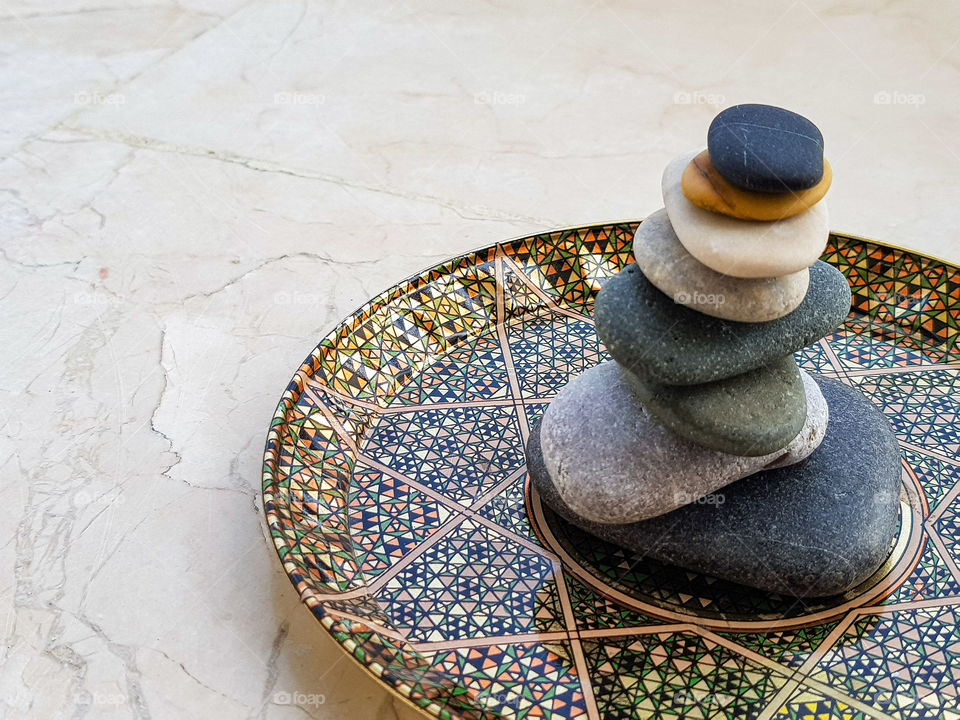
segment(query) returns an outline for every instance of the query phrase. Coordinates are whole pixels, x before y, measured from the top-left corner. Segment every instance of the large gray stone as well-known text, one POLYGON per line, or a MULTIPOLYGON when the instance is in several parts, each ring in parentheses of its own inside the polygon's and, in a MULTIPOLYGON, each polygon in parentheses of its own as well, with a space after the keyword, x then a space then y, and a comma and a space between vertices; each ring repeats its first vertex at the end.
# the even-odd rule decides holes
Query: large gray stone
POLYGON ((705 383, 740 374, 767 364, 809 345, 833 331, 848 315, 851 299, 850 286, 837 268, 818 260, 811 268, 809 287, 805 298, 793 312, 769 322, 753 323, 734 322, 706 315, 674 302, 655 287, 634 264, 607 280, 597 294, 594 315, 597 332, 612 357, 649 382, 666 385, 691 385, 705 383))
POLYGON ((625 523, 658 516, 771 464, 797 462, 814 450, 824 437, 829 412, 814 380, 805 375, 808 410, 802 430, 786 445, 766 455, 750 457, 718 452, 678 435, 655 420, 629 387, 626 371, 610 360, 583 373, 566 385, 548 407, 543 419, 542 441, 544 460, 565 502, 580 516, 601 523, 625 523))
POLYGON ((602 524, 581 517, 563 501, 542 458, 539 426, 532 431, 527 448, 528 468, 533 485, 543 502, 568 521, 601 538, 657 560, 764 590, 797 597, 834 595, 850 590, 868 578, 885 561, 898 528, 901 468, 897 442, 885 417, 857 391, 834 380, 816 378, 830 409, 830 424, 821 446, 802 462, 778 469, 762 471, 728 485, 712 495, 661 516, 640 522, 616 525, 602 524))

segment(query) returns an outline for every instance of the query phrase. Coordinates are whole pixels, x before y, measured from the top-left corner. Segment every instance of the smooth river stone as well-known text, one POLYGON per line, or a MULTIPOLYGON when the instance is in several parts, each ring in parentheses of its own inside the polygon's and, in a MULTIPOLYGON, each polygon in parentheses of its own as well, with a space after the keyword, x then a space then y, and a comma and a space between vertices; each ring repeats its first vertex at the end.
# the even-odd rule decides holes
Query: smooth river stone
POLYGON ((800 433, 785 447, 765 456, 747 457, 718 452, 681 437, 656 421, 629 387, 625 371, 612 360, 589 369, 569 382, 549 405, 542 420, 542 446, 544 461, 566 504, 580 516, 598 523, 627 523, 664 514, 769 465, 798 462, 815 449, 824 436, 828 420, 827 408, 813 380, 808 380, 807 419, 800 433))
POLYGON ((760 368, 729 378, 696 386, 665 386, 646 383, 632 373, 626 373, 630 385, 647 410, 658 422, 679 435, 708 448, 733 455, 756 456, 766 455, 786 446, 801 430, 807 417, 804 385, 796 361, 789 355, 760 368))
POLYGON ((809 189, 791 193, 759 193, 743 190, 732 185, 716 170, 711 161, 708 150, 704 150, 693 158, 684 170, 682 177, 682 189, 686 198, 696 206, 706 210, 745 220, 770 221, 788 218, 807 210, 824 197, 832 182, 832 170, 827 160, 823 160, 823 176, 817 184, 809 189))
POLYGON ((690 385, 706 383, 740 374, 767 364, 807 346, 835 330, 846 318, 850 308, 851 291, 844 276, 834 267, 819 260, 810 270, 810 284, 805 297, 796 310, 776 320, 757 323, 732 322, 706 315, 674 302, 655 287, 634 263, 604 282, 596 297, 594 313, 596 331, 612 357, 648 382, 665 385, 690 385))
POLYGON ((653 285, 676 302, 711 316, 741 322, 764 322, 782 317, 797 308, 806 294, 809 282, 808 268, 777 278, 743 279, 721 274, 702 264, 688 252, 678 240, 665 210, 661 209, 651 215, 640 224, 634 236, 633 251, 638 266, 653 285))
POLYGON ((753 221, 741 220, 699 208, 688 200, 682 189, 682 175, 690 162, 699 152, 695 150, 680 156, 669 162, 662 176, 662 189, 664 205, 679 240, 694 257, 717 272, 743 278, 766 278, 783 276, 800 270, 813 264, 824 250, 829 236, 827 204, 823 199, 805 212, 778 221, 753 221))
POLYGON ((779 107, 757 104, 743 104, 726 109, 716 116, 708 129, 707 142, 713 163, 722 176, 732 184, 745 190, 756 192, 779 193, 809 189, 821 180, 823 173, 823 137, 816 125, 801 115, 779 107))
POLYGON ((580 516, 564 501, 542 459, 539 428, 534 427, 527 445, 527 463, 531 481, 543 502, 566 520, 600 538, 657 560, 786 596, 810 597, 840 594, 863 582, 884 563, 898 528, 901 468, 896 439, 883 415, 857 391, 837 381, 816 378, 830 408, 830 424, 821 446, 802 462, 778 469, 762 471, 728 485, 713 495, 653 519, 627 524, 600 524, 580 516))

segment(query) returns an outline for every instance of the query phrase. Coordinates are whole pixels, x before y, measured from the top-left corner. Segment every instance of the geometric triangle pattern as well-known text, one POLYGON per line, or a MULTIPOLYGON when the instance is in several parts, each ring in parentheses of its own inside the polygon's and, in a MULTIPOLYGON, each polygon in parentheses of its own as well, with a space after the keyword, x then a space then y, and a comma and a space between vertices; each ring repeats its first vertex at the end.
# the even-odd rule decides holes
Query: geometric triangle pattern
POLYGON ((798 668, 806 662, 812 652, 820 646, 837 624, 837 620, 828 623, 803 628, 754 633, 719 632, 719 634, 746 648, 789 668, 798 668))
POLYGON ((928 504, 931 510, 935 509, 943 498, 960 483, 960 461, 949 462, 940 458, 918 452, 908 448, 902 448, 901 454, 908 466, 913 470, 921 484, 928 504))
POLYGON ((822 259, 836 266, 844 273, 852 290, 852 312, 857 320, 846 325, 853 332, 868 333, 875 338, 907 349, 924 351, 929 361, 941 362, 957 356, 960 345, 960 325, 956 311, 960 303, 960 270, 933 259, 868 242, 845 242, 832 235, 822 259))
POLYGON ((643 614, 633 609, 624 607, 600 594, 571 574, 565 572, 564 579, 572 606, 577 609, 575 620, 579 630, 590 630, 650 626, 664 623, 664 621, 643 614))
POLYGON ((545 402, 541 403, 537 403, 525 402, 523 409, 527 419, 528 426, 531 427, 542 417, 549 403, 545 402))
POLYGON ((552 297, 560 304, 588 315, 592 308, 593 298, 603 279, 614 276, 632 262, 632 239, 636 224, 617 225, 571 229, 517 240, 503 246, 504 254, 519 266, 530 282, 546 295, 552 297))
POLYGON ((400 560, 411 550, 432 534, 452 516, 452 509, 398 479, 385 475, 379 470, 357 467, 354 472, 349 501, 349 526, 358 567, 369 583, 400 560))
POLYGON ((853 331, 847 327, 841 328, 828 338, 842 367, 855 371, 860 370, 878 368, 894 368, 920 366, 931 362, 929 357, 922 351, 907 348, 887 342, 876 342, 870 332, 857 332, 863 329, 862 319, 854 325, 857 331, 853 331))
POLYGON ((560 629, 561 612, 554 589, 553 568, 548 560, 477 522, 467 519, 394 575, 376 594, 378 602, 391 617, 395 626, 408 629, 411 640, 426 642, 485 636, 515 635, 549 628, 560 629))
POLYGON ((936 519, 933 526, 949 553, 954 564, 960 563, 960 496, 952 500, 943 514, 936 519))
POLYGON ((529 539, 536 541, 536 536, 525 510, 525 492, 528 474, 524 473, 499 493, 484 504, 478 511, 481 516, 514 533, 529 539))
POLYGON ((867 376, 852 378, 856 387, 879 406, 893 426, 900 439, 931 450, 943 452, 952 457, 960 456, 960 369, 945 369, 922 372, 903 372, 895 374, 867 376))
POLYGON ((862 616, 852 625, 840 640, 817 664, 809 676, 832 686, 878 710, 901 720, 921 720, 944 717, 946 712, 957 713, 960 709, 960 616, 960 608, 953 606, 923 607, 894 611, 889 614, 862 616))
POLYGON ((381 415, 366 439, 365 454, 416 481, 426 485, 458 502, 468 502, 525 464, 525 458, 515 411, 510 405, 426 408, 414 411, 381 415))
POLYGON ((430 270, 406 286, 397 286, 375 299, 348 319, 330 336, 321 343, 304 365, 309 365, 311 373, 335 391, 357 399, 372 400, 385 398, 416 374, 427 364, 467 337, 480 336, 496 319, 494 262, 492 249, 473 258, 462 258, 430 270))
POLYGON ((960 597, 960 325, 960 271, 941 262, 854 238, 831 235, 823 257, 845 274, 853 294, 851 312, 841 329, 795 355, 802 368, 840 378, 860 389, 886 413, 901 442, 908 498, 918 483, 924 500, 915 503, 903 563, 917 559, 898 586, 871 596, 871 603, 890 606, 867 615, 834 613, 837 598, 796 600, 762 593, 627 553, 544 514, 553 539, 546 550, 528 507, 523 435, 571 376, 608 358, 591 321, 594 299, 602 283, 632 263, 633 222, 571 229, 514 240, 443 263, 384 292, 353 313, 322 341, 294 373, 272 418, 263 461, 263 506, 274 545, 297 591, 333 637, 382 680, 434 716, 455 718, 732 717, 869 718, 854 702, 895 718, 945 717, 956 720, 960 679, 955 604, 960 597), (828 647, 823 645, 841 621, 846 632, 828 647), (781 688, 786 701, 768 705, 781 688))
POLYGON ((273 512, 275 544, 282 561, 289 564, 287 569, 298 588, 312 586, 324 593, 343 591, 362 583, 347 522, 348 491, 354 462, 349 449, 323 414, 315 410, 304 413, 301 409, 290 406, 288 423, 274 425, 269 442, 276 444, 275 462, 283 471, 284 479, 265 500, 265 511, 273 512))
POLYGON ((476 692, 450 673, 435 667, 429 658, 411 649, 406 643, 372 630, 363 624, 348 619, 321 615, 321 621, 335 640, 350 649, 351 654, 365 666, 369 668, 386 684, 432 715, 444 718, 468 718, 472 720, 498 720, 504 717, 503 713, 488 712, 478 705, 476 692))
POLYGON ((666 632, 654 634, 581 641, 590 671, 591 683, 602 718, 667 718, 730 719, 752 717, 764 706, 766 697, 787 682, 787 676, 751 662, 742 656, 706 638, 683 632, 666 632))
POLYGON ((836 372, 829 360, 825 346, 825 341, 821 340, 794 353, 795 359, 801 369, 810 372, 831 375, 835 375, 836 372))
POLYGON ((498 716, 521 719, 551 717, 586 718, 587 714, 580 682, 571 666, 569 646, 565 643, 521 643, 461 649, 437 653, 433 660, 433 667, 462 678, 467 686, 474 690, 479 705, 498 716))
POLYGON ((467 338, 444 353, 433 363, 428 365, 392 397, 390 405, 417 405, 444 402, 468 402, 510 397, 510 393, 504 358, 496 333, 487 332, 475 338, 467 338))
POLYGON ((804 689, 800 689, 794 693, 786 703, 780 708, 775 716, 779 720, 872 720, 879 716, 870 715, 858 709, 853 708, 839 700, 825 696, 821 693, 804 689))
POLYGON ((375 417, 375 413, 372 409, 351 403, 331 392, 325 386, 312 386, 310 394, 302 394, 298 400, 298 408, 305 416, 318 411, 325 411, 337 422, 341 425, 349 436, 363 436, 369 428, 375 417))
MULTIPOLYGON (((909 602, 960 597, 960 578, 955 577, 951 569, 946 563, 933 543, 925 533, 920 559, 905 581, 895 590, 888 600, 889 603, 909 602)), ((944 538, 952 537, 948 528, 946 532, 942 531, 938 534, 944 538)))
POLYGON ((527 398, 552 398, 574 376, 608 358, 603 349, 592 322, 586 319, 580 320, 563 315, 541 311, 526 318, 524 323, 507 328, 507 334, 521 396, 527 398))

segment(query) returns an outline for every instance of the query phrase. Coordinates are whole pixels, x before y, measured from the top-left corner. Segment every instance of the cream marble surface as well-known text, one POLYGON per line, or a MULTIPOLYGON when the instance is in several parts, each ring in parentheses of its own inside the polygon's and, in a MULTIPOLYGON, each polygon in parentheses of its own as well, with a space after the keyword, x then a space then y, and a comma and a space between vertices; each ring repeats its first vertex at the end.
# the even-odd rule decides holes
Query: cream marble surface
POLYGON ((406 711, 333 645, 295 596, 266 537, 258 492, 260 456, 269 418, 289 375, 322 334, 367 297, 438 259, 511 236, 558 226, 642 216, 660 207, 659 176, 669 158, 701 142, 712 115, 724 105, 753 100, 785 105, 813 118, 823 129, 836 178, 830 194, 831 226, 960 261, 960 120, 955 112, 960 66, 960 6, 949 2, 848 2, 664 3, 591 0, 527 4, 405 0, 311 3, 262 0, 52 1, 0 0, 0 296, 2 300, 0 543, 0 718, 382 718, 406 711), (286 692, 307 696, 299 706, 282 703, 286 692))

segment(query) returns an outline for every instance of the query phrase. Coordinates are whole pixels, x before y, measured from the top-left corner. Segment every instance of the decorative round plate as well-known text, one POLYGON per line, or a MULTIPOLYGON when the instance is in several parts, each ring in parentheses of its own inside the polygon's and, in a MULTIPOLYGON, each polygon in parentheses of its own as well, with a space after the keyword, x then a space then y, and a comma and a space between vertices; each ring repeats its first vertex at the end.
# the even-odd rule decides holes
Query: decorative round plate
POLYGON ((903 461, 900 532, 886 564, 867 583, 843 596, 804 601, 762 593, 633 556, 561 523, 527 486, 523 445, 529 428, 567 379, 606 358, 591 322, 592 301, 602 281, 630 263, 634 222, 572 229, 505 242, 435 267, 385 292, 343 321, 297 369, 279 404, 268 435, 263 472, 265 513, 283 566, 302 598, 334 638, 374 675, 427 713, 444 718, 835 718, 960 719, 960 269, 934 259, 851 237, 833 234, 824 258, 844 272, 853 289, 853 310, 842 329, 796 355, 803 367, 855 386, 882 409, 899 435, 903 461))

